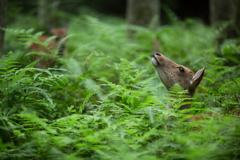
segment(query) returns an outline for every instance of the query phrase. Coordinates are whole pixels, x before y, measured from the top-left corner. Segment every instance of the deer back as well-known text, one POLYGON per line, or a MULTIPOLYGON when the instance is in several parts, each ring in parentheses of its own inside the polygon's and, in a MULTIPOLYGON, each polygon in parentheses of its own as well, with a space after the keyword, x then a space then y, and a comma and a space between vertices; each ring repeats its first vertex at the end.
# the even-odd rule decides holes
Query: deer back
MULTIPOLYGON (((47 53, 48 54, 50 54, 50 52, 56 50, 57 48, 58 43, 64 38, 67 36, 67 29, 66 27, 63 27, 59 28, 54 28, 50 29, 51 34, 52 34, 51 36, 56 36, 56 38, 50 41, 47 47, 45 47, 39 44, 34 43, 30 45, 30 50, 47 53)), ((52 66, 54 61, 53 59, 49 58, 48 59, 40 60, 36 65, 36 67, 41 68, 48 68, 52 66)), ((66 40, 62 42, 60 48, 58 52, 59 55, 62 55, 67 53, 66 50, 66 45, 67 41, 66 40)), ((46 41, 50 36, 43 35, 43 36, 38 37, 40 38, 38 39, 42 42, 46 41)), ((36 60, 42 58, 42 56, 40 55, 34 55, 34 60, 36 60)))

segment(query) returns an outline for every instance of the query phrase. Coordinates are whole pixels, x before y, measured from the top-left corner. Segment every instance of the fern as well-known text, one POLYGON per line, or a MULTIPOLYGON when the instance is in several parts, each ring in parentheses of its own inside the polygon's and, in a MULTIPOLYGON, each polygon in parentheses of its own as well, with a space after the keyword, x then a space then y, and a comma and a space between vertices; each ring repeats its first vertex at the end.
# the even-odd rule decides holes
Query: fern
MULTIPOLYGON (((42 34, 41 32, 34 34, 32 29, 26 30, 7 31, 6 43, 14 52, 1 59, 0 66, 0 137, 0 155, 2 159, 131 159, 237 159, 239 155, 239 119, 234 116, 228 116, 228 110, 239 106, 238 102, 239 68, 238 64, 226 65, 226 63, 233 62, 230 58, 238 54, 238 45, 236 41, 226 41, 223 45, 219 58, 214 54, 218 51, 215 44, 216 32, 198 21, 189 19, 182 23, 169 9, 165 9, 173 24, 152 30, 156 19, 153 19, 149 27, 129 26, 137 32, 131 41, 126 38, 126 30, 127 26, 123 19, 101 15, 99 18, 92 16, 93 12, 88 15, 72 16, 69 20, 69 32, 75 36, 69 36, 67 47, 69 54, 61 59, 66 63, 60 68, 38 69, 34 67, 37 62, 33 62, 29 59, 31 54, 42 54, 35 52, 28 52, 26 48, 22 48, 17 45, 10 33, 16 34, 21 44, 32 42, 44 45, 54 37, 49 38, 46 42, 38 42, 38 36, 42 34), (166 98, 167 91, 159 79, 150 61, 153 50, 152 42, 153 38, 161 42, 161 49, 168 58, 190 67, 195 71, 206 64, 206 72, 194 98, 187 97, 186 92, 176 86, 171 92, 171 98, 166 98), (190 122, 188 121, 194 114, 204 115, 202 120, 190 122), (191 104, 191 109, 185 110, 178 110, 179 107, 186 104, 191 104), (165 107, 168 100, 175 107, 171 110, 165 107), (214 116, 205 116, 205 112, 212 112, 214 116)), ((23 27, 28 24, 21 24, 18 28, 23 27)), ((69 14, 60 13, 68 17, 69 14)))

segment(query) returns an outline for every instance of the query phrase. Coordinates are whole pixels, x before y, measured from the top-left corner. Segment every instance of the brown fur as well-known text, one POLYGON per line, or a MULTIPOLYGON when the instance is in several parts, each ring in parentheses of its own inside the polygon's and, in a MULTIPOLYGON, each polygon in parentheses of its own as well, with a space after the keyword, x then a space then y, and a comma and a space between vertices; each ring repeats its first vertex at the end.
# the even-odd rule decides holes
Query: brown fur
MULTIPOLYGON (((53 36, 58 36, 55 39, 50 41, 48 46, 47 47, 47 48, 41 45, 35 43, 31 44, 30 49, 30 50, 34 51, 43 52, 49 54, 53 51, 57 49, 57 46, 58 44, 61 40, 62 39, 67 36, 67 29, 66 27, 63 27, 59 28, 54 28, 50 30, 50 31, 53 36)), ((36 67, 41 68, 48 68, 53 66, 54 60, 50 58, 49 58, 45 60, 40 60, 36 65, 36 67)), ((62 50, 58 52, 63 52, 63 54, 66 54, 66 45, 67 41, 64 41, 61 45, 60 49, 62 49, 62 50)), ((49 38, 51 36, 42 35, 44 36, 40 36, 39 39, 42 43, 43 42, 49 38)), ((42 58, 42 56, 40 55, 34 55, 34 59, 36 60, 42 58)))
MULTIPOLYGON (((201 80, 203 76, 205 67, 198 71, 196 75, 194 75, 194 72, 189 68, 178 64, 165 57, 164 55, 159 53, 155 53, 153 56, 152 61, 153 64, 157 70, 159 77, 167 89, 168 90, 170 90, 174 85, 174 84, 178 83, 184 90, 188 90, 188 95, 191 97, 193 97, 195 90, 201 81, 201 80), (183 68, 184 70, 182 73, 179 69, 179 68, 183 68)), ((188 104, 180 107, 180 109, 183 109, 190 108, 190 105, 188 104)), ((173 107, 169 104, 166 105, 170 108, 173 107)))
MULTIPOLYGON (((153 65, 154 65, 158 72, 159 77, 164 85, 169 91, 171 88, 176 83, 178 83, 184 90, 188 90, 188 95, 192 97, 194 96, 195 90, 200 83, 204 74, 204 71, 205 67, 199 70, 196 74, 189 68, 178 64, 165 57, 164 55, 159 53, 155 53, 153 56, 152 61, 153 65), (179 70, 179 67, 181 67, 184 69, 184 73, 179 70)), ((217 116, 223 112, 214 113, 210 112, 207 113, 199 114, 192 117, 187 120, 188 121, 196 121, 210 117, 214 117, 215 116, 217 120, 219 120, 219 116, 217 116)), ((226 114, 233 116, 240 117, 240 109, 232 109, 226 114)), ((184 105, 179 108, 179 109, 183 109, 190 108, 190 107, 189 103, 188 105, 184 105)), ((169 104, 166 105, 170 108, 173 107, 169 104)))

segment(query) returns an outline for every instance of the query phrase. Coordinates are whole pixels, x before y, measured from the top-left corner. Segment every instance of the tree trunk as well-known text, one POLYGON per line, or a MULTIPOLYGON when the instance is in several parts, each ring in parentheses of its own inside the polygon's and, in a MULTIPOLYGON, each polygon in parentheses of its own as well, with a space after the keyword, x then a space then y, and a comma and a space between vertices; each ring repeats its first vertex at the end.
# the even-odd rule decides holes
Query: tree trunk
MULTIPOLYGON (((147 27, 149 26, 150 22, 154 23, 152 27, 153 29, 157 28, 159 24, 160 10, 160 0, 150 0, 152 1, 146 0, 128 0, 127 3, 127 11, 126 15, 127 23, 130 25, 137 25, 147 27), (156 18, 155 23, 154 22, 153 21, 155 20, 152 18, 156 18)), ((128 36, 128 37, 132 37, 133 32, 129 27, 127 32, 128 36)))
POLYGON ((229 38, 233 38, 238 37, 240 36, 240 1, 238 0, 211 0, 209 1, 210 9, 210 19, 211 25, 213 25, 217 22, 225 21, 229 21, 232 20, 232 25, 229 26, 226 31, 229 38))
MULTIPOLYGON (((6 26, 6 21, 7 5, 7 0, 0 0, 0 26, 1 28, 5 28, 6 26)), ((4 30, 1 30, 0 28, 0 58, 3 54, 4 40, 4 32, 5 34, 4 30)))
POLYGON ((47 21, 47 14, 48 14, 47 12, 48 4, 47 0, 38 0, 38 15, 39 23, 41 27, 45 27, 46 26, 48 22, 47 21))
POLYGON ((59 26, 59 19, 56 14, 57 11, 60 3, 60 0, 38 0, 38 15, 39 23, 42 28, 44 28, 50 25, 53 26, 59 26))
POLYGON ((209 1, 210 9, 210 21, 211 25, 215 24, 216 22, 230 20, 232 17, 233 12, 232 7, 232 3, 231 1, 233 0, 211 0, 209 1))
POLYGON ((50 21, 52 24, 52 25, 56 26, 60 26, 61 24, 60 25, 60 20, 57 14, 56 14, 59 9, 60 1, 61 0, 51 0, 52 2, 51 1, 51 6, 49 7, 51 7, 50 11, 51 9, 51 14, 50 21))
POLYGON ((233 0, 233 27, 238 37, 240 37, 240 1, 238 0, 233 0))

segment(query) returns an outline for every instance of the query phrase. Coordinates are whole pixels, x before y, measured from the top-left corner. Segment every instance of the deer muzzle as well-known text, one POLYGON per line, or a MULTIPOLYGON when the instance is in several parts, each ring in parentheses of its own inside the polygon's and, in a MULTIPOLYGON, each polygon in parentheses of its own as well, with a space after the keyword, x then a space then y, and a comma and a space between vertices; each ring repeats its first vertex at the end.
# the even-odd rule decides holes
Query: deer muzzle
POLYGON ((157 61, 157 56, 161 56, 161 54, 159 53, 155 53, 153 56, 151 61, 152 61, 153 66, 157 67, 159 64, 158 59, 157 61))

